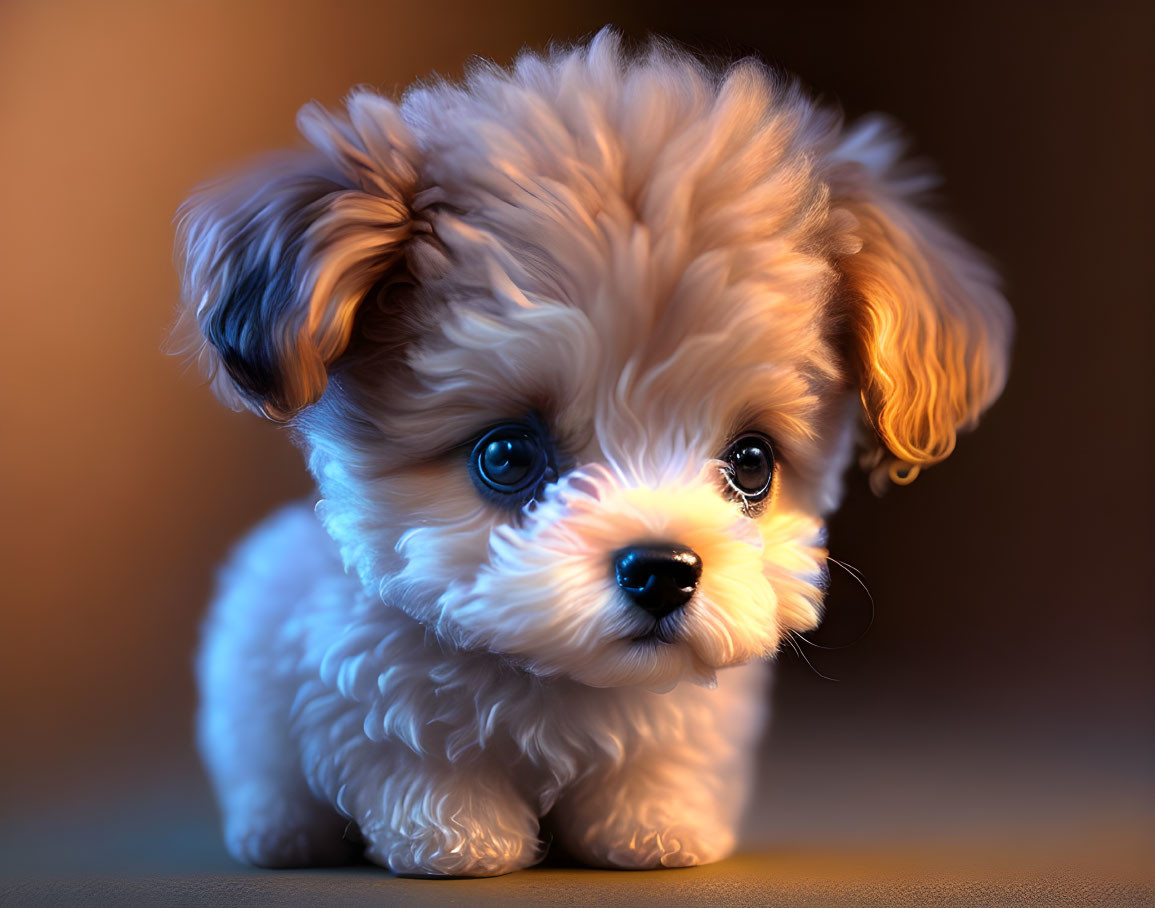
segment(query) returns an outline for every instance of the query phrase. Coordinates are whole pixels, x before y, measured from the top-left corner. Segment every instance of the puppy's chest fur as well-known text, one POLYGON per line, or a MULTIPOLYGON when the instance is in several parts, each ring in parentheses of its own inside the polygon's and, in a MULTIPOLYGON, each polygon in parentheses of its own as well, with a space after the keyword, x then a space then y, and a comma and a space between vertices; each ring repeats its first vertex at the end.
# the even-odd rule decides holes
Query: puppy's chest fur
POLYGON ((717 736, 713 751, 730 755, 749 745, 762 726, 762 697, 757 696, 769 670, 762 662, 723 671, 715 688, 683 683, 671 690, 653 691, 640 688, 594 688, 565 679, 543 679, 512 665, 498 654, 458 651, 402 611, 385 604, 342 567, 336 547, 304 504, 282 511, 259 534, 262 560, 279 575, 282 589, 295 589, 297 594, 267 601, 269 629, 278 639, 272 647, 266 633, 254 639, 254 657, 279 654, 269 668, 273 683, 295 691, 289 718, 306 776, 317 795, 343 809, 343 789, 362 773, 389 773, 411 758, 484 771, 487 766, 514 780, 521 793, 543 813, 586 776, 612 774, 647 752, 677 747, 689 739, 717 736))

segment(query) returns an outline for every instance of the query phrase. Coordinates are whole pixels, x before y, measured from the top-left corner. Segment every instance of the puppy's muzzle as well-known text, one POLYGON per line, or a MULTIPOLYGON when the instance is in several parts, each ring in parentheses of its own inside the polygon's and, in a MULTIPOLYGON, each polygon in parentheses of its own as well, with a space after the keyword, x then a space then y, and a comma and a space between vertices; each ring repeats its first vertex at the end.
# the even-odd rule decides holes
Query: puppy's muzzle
POLYGON ((682 607, 692 598, 702 572, 702 559, 692 550, 682 545, 665 544, 627 547, 614 552, 614 563, 617 583, 633 603, 658 620, 682 607))

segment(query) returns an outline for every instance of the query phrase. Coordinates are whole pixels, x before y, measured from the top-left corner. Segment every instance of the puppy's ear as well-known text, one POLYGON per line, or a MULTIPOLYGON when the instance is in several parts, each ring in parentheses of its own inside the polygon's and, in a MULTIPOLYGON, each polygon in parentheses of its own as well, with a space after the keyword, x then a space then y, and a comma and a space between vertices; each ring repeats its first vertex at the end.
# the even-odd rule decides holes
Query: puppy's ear
POLYGON ((416 146, 395 105, 364 90, 349 96, 346 115, 332 114, 314 102, 301 110, 297 125, 313 148, 260 162, 218 184, 202 189, 181 207, 177 242, 186 314, 193 316, 203 338, 201 357, 213 380, 214 390, 227 404, 245 406, 276 420, 286 420, 322 395, 327 379, 326 369, 348 345, 356 308, 368 292, 400 258, 411 229, 410 203, 417 183, 416 146))
POLYGON ((833 205, 851 213, 857 225, 852 230, 858 249, 842 257, 844 315, 850 326, 864 409, 880 445, 864 459, 876 492, 889 480, 903 484, 913 480, 921 468, 942 461, 953 451, 958 431, 973 427, 982 411, 999 395, 1005 383, 1013 324, 1011 312, 999 289, 998 279, 981 255, 919 205, 919 197, 935 181, 902 160, 903 142, 884 120, 870 119, 847 131, 833 154, 829 180, 833 205))

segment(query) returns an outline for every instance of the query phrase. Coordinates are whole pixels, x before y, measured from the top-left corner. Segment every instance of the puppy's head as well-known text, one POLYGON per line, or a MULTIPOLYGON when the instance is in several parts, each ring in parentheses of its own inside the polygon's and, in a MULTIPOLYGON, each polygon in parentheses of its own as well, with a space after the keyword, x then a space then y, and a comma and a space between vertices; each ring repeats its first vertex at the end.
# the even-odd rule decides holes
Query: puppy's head
POLYGON ((588 46, 544 57, 524 55, 512 70, 478 68, 465 83, 411 90, 399 107, 369 92, 353 93, 343 114, 307 106, 299 124, 312 149, 266 163, 190 199, 181 221, 186 301, 204 337, 203 355, 223 398, 296 426, 323 496, 319 511, 347 561, 390 607, 402 608, 454 646, 497 652, 526 670, 595 685, 667 685, 774 652, 783 635, 818 622, 825 559, 822 518, 834 507, 857 427, 865 424, 874 482, 903 481, 944 458, 1004 385, 1011 317, 982 259, 915 202, 924 181, 901 162, 899 141, 876 121, 845 130, 839 118, 751 61, 719 74, 668 48, 630 59, 605 31, 588 46))

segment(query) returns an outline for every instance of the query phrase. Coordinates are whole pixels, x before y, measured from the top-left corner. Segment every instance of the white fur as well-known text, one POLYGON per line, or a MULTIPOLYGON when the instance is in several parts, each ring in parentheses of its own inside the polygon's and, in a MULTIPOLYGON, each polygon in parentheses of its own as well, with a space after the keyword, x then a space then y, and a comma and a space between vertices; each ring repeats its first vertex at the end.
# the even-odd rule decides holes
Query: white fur
POLYGON ((979 257, 917 207, 893 137, 871 125, 844 132, 839 118, 749 60, 720 75, 661 45, 633 59, 604 31, 589 46, 520 59, 511 72, 480 65, 465 84, 414 88, 398 108, 368 92, 352 95, 346 118, 311 108, 302 127, 316 150, 278 164, 265 184, 251 174, 191 201, 182 226, 188 303, 209 341, 204 354, 225 398, 294 424, 321 492, 316 514, 301 504, 277 514, 243 545, 224 578, 199 661, 201 746, 224 811, 227 845, 238 858, 275 866, 347 859, 342 833, 351 819, 371 858, 402 874, 494 875, 530 865, 542 855, 538 821, 548 813, 562 843, 589 863, 620 867, 678 866, 719 859, 732 849, 763 716, 766 663, 786 635, 817 625, 825 565, 823 517, 835 507, 860 412, 877 431, 876 474, 900 479, 948 455, 956 437, 998 393, 1004 380, 1010 315, 979 257), (465 467, 469 443, 490 426, 535 413, 550 428, 562 474, 531 505, 512 515, 478 496, 465 467), (676 541, 701 555, 704 573, 672 643, 637 642, 650 620, 615 588, 611 553, 627 545, 676 541), (728 499, 719 456, 730 439, 752 429, 772 437, 779 460, 771 500, 760 514, 728 499))
POLYGON ((396 609, 383 609, 341 570, 330 544, 306 505, 297 505, 272 517, 240 551, 208 632, 200 663, 203 697, 200 743, 225 807, 227 846, 238 858, 274 865, 313 862, 312 843, 336 851, 344 822, 335 827, 300 784, 307 778, 317 798, 357 821, 371 857, 401 873, 489 875, 524 867, 539 858, 538 817, 555 808, 562 837, 590 862, 618 866, 681 865, 716 859, 729 851, 750 773, 750 752, 760 731, 765 667, 759 663, 724 671, 715 689, 683 684, 664 694, 640 688, 596 688, 561 679, 545 683, 484 652, 463 653, 438 646, 427 631, 396 609))

